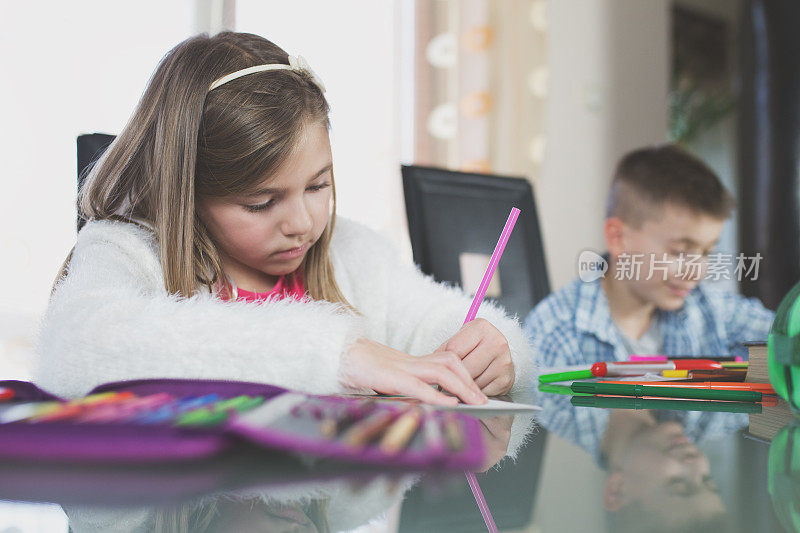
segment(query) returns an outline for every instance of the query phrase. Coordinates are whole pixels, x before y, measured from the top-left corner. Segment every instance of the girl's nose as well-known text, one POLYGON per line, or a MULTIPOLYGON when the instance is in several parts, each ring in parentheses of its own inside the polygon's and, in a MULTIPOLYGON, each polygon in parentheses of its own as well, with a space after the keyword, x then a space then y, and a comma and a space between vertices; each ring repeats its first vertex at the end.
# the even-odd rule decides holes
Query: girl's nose
POLYGON ((310 232, 313 227, 313 220, 304 200, 301 199, 291 205, 282 225, 282 230, 285 236, 305 235, 310 232))

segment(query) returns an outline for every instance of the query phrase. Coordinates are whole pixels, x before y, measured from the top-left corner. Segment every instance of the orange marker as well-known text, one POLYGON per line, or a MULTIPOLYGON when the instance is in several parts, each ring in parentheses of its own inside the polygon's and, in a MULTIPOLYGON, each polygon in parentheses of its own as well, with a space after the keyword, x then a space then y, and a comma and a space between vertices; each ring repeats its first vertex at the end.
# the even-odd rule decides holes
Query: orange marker
POLYGON ((597 383, 605 383, 652 386, 702 389, 725 390, 733 390, 761 392, 763 394, 776 394, 770 383, 727 382, 685 382, 663 381, 600 381, 597 383))

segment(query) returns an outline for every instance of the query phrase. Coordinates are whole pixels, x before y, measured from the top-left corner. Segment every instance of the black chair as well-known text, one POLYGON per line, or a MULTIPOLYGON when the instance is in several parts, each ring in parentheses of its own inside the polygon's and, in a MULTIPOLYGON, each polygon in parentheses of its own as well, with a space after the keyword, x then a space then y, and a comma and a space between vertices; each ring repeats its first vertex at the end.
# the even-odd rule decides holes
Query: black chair
POLYGON ((407 215, 414 260, 424 273, 431 275, 437 280, 459 284, 467 291, 473 291, 478 287, 463 287, 461 271, 462 254, 469 253, 490 257, 511 208, 518 207, 521 213, 495 274, 499 278, 501 294, 495 299, 511 313, 523 318, 540 300, 549 294, 550 288, 532 187, 526 179, 466 173, 422 166, 402 166, 402 172, 407 215))
MULTIPOLYGON (((85 178, 92 166, 112 142, 116 136, 105 134, 95 133, 77 136, 77 182, 78 192, 82 188, 85 178)), ((77 218, 77 229, 80 231, 86 220, 80 211, 77 218)))
MULTIPOLYGON (((550 288, 532 188, 526 179, 465 173, 427 167, 403 166, 402 172, 409 229, 414 259, 423 271, 439 281, 461 283, 459 256, 465 252, 491 255, 511 207, 519 207, 521 213, 495 274, 500 276, 501 295, 495 299, 508 310, 522 318, 542 299, 549 294, 550 288)), ((530 524, 548 432, 541 429, 519 453, 517 462, 476 476, 499 529, 521 529, 530 524)), ((487 530, 465 479, 445 486, 435 497, 428 493, 424 482, 410 491, 403 503, 399 528, 401 532, 479 533, 487 530)), ((477 287, 463 287, 473 291, 477 287)))

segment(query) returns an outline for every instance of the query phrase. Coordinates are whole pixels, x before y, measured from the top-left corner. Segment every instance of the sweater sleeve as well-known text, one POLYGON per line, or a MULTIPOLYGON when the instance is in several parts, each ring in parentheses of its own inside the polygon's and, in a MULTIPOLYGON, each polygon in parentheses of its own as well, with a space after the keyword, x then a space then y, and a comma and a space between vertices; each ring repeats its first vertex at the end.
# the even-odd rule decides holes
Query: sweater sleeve
MULTIPOLYGON (((413 265, 403 260, 395 248, 384 238, 372 230, 363 227, 353 239, 351 245, 368 250, 375 263, 364 268, 384 270, 383 283, 388 286, 384 289, 387 296, 386 317, 387 328, 386 337, 388 345, 412 355, 425 355, 431 353, 460 329, 472 302, 472 297, 459 288, 436 282, 413 265)), ((515 382, 510 395, 519 401, 525 401, 532 382, 535 367, 533 353, 516 317, 510 317, 497 305, 484 301, 476 317, 484 318, 494 325, 507 339, 515 369, 515 382)))
POLYGON ((75 397, 84 394, 100 383, 119 380, 162 377, 211 378, 257 381, 314 393, 330 393, 342 390, 338 380, 340 357, 360 335, 361 319, 328 302, 300 302, 289 300, 259 304, 221 301, 209 294, 178 298, 144 281, 150 276, 138 250, 111 241, 89 240, 82 243, 80 237, 70 263, 68 275, 59 283, 43 318, 37 340, 37 366, 33 376, 44 389, 65 397, 75 397))

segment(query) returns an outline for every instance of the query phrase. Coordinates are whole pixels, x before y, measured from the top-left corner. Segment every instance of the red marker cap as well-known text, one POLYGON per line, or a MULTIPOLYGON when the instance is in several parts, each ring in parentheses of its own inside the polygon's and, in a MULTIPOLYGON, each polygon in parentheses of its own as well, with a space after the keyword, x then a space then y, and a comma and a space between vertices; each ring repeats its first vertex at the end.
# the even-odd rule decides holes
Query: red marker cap
POLYGON ((605 377, 607 374, 607 366, 605 362, 599 362, 593 364, 590 370, 592 375, 596 377, 605 377))
POLYGON ((670 361, 674 363, 675 367, 675 370, 699 370, 722 369, 723 367, 721 363, 710 359, 675 359, 670 361))

